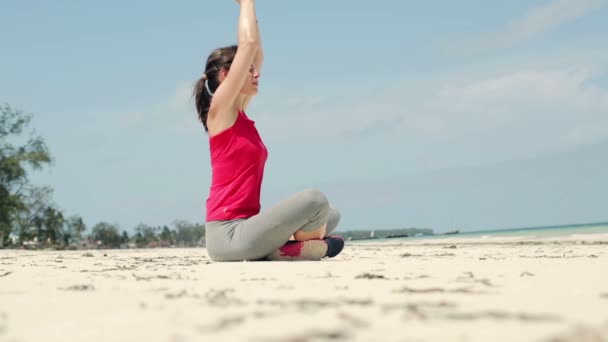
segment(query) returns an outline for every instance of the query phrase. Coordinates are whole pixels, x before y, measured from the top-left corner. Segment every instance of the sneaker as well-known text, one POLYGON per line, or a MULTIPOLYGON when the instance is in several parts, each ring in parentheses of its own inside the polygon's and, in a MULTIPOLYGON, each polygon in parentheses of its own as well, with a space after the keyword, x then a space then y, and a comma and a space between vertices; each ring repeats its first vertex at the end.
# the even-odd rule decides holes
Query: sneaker
POLYGON ((301 242, 299 241, 289 241, 282 247, 276 250, 266 257, 267 260, 276 261, 318 261, 325 257, 334 257, 340 253, 344 246, 344 240, 340 237, 336 236, 333 236, 322 239, 314 239, 301 242))
POLYGON ((329 236, 325 238, 324 239, 328 246, 326 254, 327 257, 332 258, 336 256, 343 250, 344 246, 345 243, 343 238, 339 236, 329 236))

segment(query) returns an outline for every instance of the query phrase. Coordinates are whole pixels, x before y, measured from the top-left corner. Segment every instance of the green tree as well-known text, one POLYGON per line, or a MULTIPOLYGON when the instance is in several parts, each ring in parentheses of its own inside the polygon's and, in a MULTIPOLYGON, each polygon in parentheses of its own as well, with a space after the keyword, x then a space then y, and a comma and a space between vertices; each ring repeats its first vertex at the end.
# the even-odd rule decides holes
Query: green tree
POLYGON ((176 221, 174 224, 176 228, 176 243, 179 245, 192 246, 199 245, 203 240, 205 232, 205 225, 196 224, 186 221, 176 221))
POLYGON ((136 245, 138 247, 144 247, 145 245, 144 237, 143 236, 140 232, 137 232, 133 235, 132 240, 136 245))
POLYGON ((23 207, 22 194, 29 184, 27 166, 36 171, 51 162, 51 157, 47 147, 42 138, 31 133, 27 138, 23 136, 33 116, 22 111, 14 109, 7 104, 0 104, 0 247, 2 247, 4 239, 12 232, 12 223, 17 211, 23 207))
POLYGON ((44 237, 38 235, 43 229, 43 218, 45 209, 52 205, 51 196, 52 198, 52 189, 45 187, 29 187, 20 194, 20 201, 12 219, 14 229, 13 233, 17 235, 19 246, 25 241, 37 237, 40 239, 44 237))
POLYGON ((141 223, 135 227, 135 233, 141 235, 141 239, 140 243, 144 245, 148 245, 152 242, 154 242, 158 241, 158 237, 156 233, 156 229, 152 227, 142 223, 141 223))
POLYGON ((53 245, 62 240, 67 246, 73 233, 70 229, 69 221, 64 218, 64 215, 51 200, 52 194, 52 189, 45 187, 36 187, 30 186, 19 194, 19 202, 12 219, 14 229, 13 233, 17 234, 19 246, 26 240, 36 237, 39 242, 44 242, 48 239, 49 244, 53 245))
POLYGON ((109 223, 105 222, 100 222, 95 225, 92 229, 92 237, 95 241, 99 241, 103 247, 108 247, 112 248, 119 247, 121 238, 118 227, 109 223))
POLYGON ((43 211, 43 224, 45 229, 46 235, 49 240, 50 244, 53 245, 57 242, 58 237, 60 237, 64 224, 65 220, 63 215, 60 211, 53 207, 49 206, 43 211))
POLYGON ((173 238, 173 236, 171 232, 167 226, 163 226, 162 230, 160 234, 160 240, 163 241, 170 243, 168 244, 172 244, 175 242, 173 238))
POLYGON ((81 241, 83 232, 86 230, 86 226, 82 218, 78 215, 72 215, 66 219, 65 225, 64 238, 64 243, 67 245, 74 241, 81 241))
POLYGON ((123 230, 123 232, 121 238, 121 244, 127 244, 129 241, 129 237, 127 231, 123 230))

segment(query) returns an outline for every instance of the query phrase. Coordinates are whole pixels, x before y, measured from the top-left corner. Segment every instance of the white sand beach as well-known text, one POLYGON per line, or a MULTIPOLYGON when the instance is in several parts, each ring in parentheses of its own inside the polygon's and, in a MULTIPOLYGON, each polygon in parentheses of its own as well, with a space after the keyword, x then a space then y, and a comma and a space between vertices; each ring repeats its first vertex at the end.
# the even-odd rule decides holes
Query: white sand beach
POLYGON ((349 243, 338 258, 316 262, 259 262, 215 263, 210 261, 205 249, 176 249, 52 251, 0 250, 0 341, 14 342, 41 341, 341 341, 608 341, 608 234, 545 239, 517 238, 468 239, 458 238, 432 240, 349 243))

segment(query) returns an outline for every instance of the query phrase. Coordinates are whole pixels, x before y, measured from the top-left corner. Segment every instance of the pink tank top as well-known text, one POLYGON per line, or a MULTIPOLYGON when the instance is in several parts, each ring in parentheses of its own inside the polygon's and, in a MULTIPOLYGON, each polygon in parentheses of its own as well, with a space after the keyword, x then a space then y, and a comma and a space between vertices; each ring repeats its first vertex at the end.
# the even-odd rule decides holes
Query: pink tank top
POLYGON ((254 124, 255 122, 247 117, 244 112, 239 112, 236 120, 233 126, 209 138, 212 175, 209 197, 206 202, 206 221, 228 220, 252 217, 260 212, 260 197, 264 168, 268 154, 267 150, 254 124))

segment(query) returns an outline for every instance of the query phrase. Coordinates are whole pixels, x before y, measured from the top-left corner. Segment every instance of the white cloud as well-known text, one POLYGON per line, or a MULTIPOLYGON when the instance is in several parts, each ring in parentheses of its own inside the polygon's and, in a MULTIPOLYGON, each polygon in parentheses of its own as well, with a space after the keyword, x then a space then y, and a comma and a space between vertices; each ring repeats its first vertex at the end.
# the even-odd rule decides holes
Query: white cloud
POLYGON ((105 113, 104 117, 111 117, 114 125, 118 128, 124 131, 131 131, 145 129, 157 129, 168 130, 184 134, 201 134, 202 125, 198 121, 194 105, 194 99, 192 95, 193 84, 189 82, 182 82, 175 86, 173 92, 166 97, 160 99, 157 103, 153 103, 148 106, 134 110, 128 109, 114 111, 114 113, 105 113))
POLYGON ((193 84, 188 82, 184 82, 177 85, 176 89, 174 93, 169 100, 168 104, 165 109, 172 112, 178 112, 182 113, 194 111, 193 90, 193 84))
POLYGON ((521 70, 467 84, 453 84, 444 88, 437 96, 437 102, 445 113, 457 114, 446 118, 446 126, 453 127, 452 132, 447 131, 443 134, 453 134, 460 130, 470 133, 493 132, 494 141, 516 140, 514 148, 523 141, 530 150, 548 150, 576 144, 589 143, 608 138, 608 97, 608 90, 592 83, 593 74, 582 68, 551 70, 521 70))
MULTIPOLYGON (((399 81, 355 89, 335 85, 337 90, 323 94, 315 93, 312 85, 302 84, 302 89, 291 89, 288 95, 281 89, 265 89, 253 103, 248 114, 255 120, 265 141, 277 153, 327 149, 328 156, 343 151, 354 153, 359 148, 384 145, 383 151, 409 157, 421 151, 439 161, 467 160, 476 164, 526 157, 608 138, 608 90, 593 81, 606 75, 606 68, 602 62, 608 58, 608 50, 597 51, 598 41, 576 49, 566 46, 561 50, 546 51, 543 55, 520 55, 492 63, 468 65, 436 73, 403 75, 399 81), (310 86, 312 90, 308 96, 305 89, 310 86)), ((190 83, 177 84, 172 94, 151 108, 127 112, 141 120, 124 127, 125 135, 154 131, 154 138, 173 135, 200 144, 205 138, 194 109, 190 83)))
POLYGON ((531 9, 520 17, 510 22, 499 30, 485 33, 475 34, 471 36, 458 38, 452 38, 448 44, 451 51, 468 52, 480 52, 489 49, 493 49, 511 47, 518 44, 526 42, 560 26, 576 20, 590 13, 599 9, 608 3, 608 0, 553 0, 546 4, 531 9))
POLYGON ((511 23, 502 35, 504 39, 523 40, 528 39, 583 16, 597 9, 606 4, 606 0, 555 0, 543 6, 537 7, 526 13, 524 17, 511 23))
POLYGON ((526 97, 545 100, 556 100, 568 97, 579 90, 581 86, 588 76, 584 71, 578 70, 566 71, 568 70, 521 70, 511 73, 504 74, 494 78, 482 80, 471 84, 459 85, 452 85, 445 88, 440 95, 444 97, 467 101, 467 102, 490 101, 508 100, 526 97))
POLYGON ((594 81, 606 75, 606 68, 603 64, 608 52, 598 53, 596 48, 594 59, 589 59, 589 52, 596 43, 567 56, 559 51, 548 51, 542 55, 529 55, 514 62, 464 66, 445 73, 404 75, 399 82, 385 85, 380 91, 350 91, 347 95, 328 94, 325 100, 309 103, 304 99, 298 102, 303 106, 294 107, 283 101, 277 92, 271 96, 277 99, 273 106, 261 106, 255 110, 264 113, 258 122, 264 130, 264 138, 282 147, 294 144, 326 144, 328 149, 356 150, 364 146, 376 146, 386 152, 406 156, 420 150, 439 161, 465 160, 478 164, 508 159, 517 159, 560 150, 576 145, 596 142, 608 138, 608 89, 594 81))
POLYGON ((199 120, 195 109, 193 93, 193 84, 189 82, 183 82, 177 86, 175 92, 166 106, 161 106, 159 117, 166 122, 167 127, 181 134, 201 136, 203 129, 203 127, 199 120))

